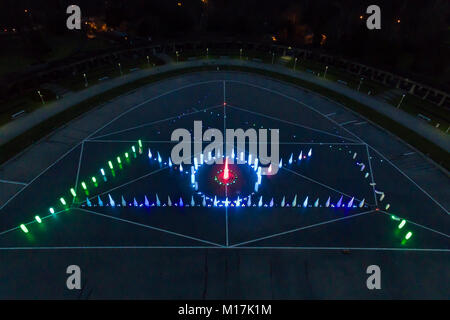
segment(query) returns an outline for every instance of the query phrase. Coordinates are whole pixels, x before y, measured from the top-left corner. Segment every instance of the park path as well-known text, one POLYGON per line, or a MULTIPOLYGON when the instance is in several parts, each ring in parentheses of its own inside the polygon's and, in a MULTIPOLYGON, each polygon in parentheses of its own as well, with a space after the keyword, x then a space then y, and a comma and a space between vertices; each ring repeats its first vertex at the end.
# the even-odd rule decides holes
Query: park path
POLYGON ((251 67, 287 75, 316 84, 334 91, 363 104, 371 108, 388 117, 419 134, 448 152, 450 151, 450 140, 445 133, 425 123, 419 119, 380 100, 375 97, 351 89, 343 85, 306 72, 296 71, 283 67, 278 64, 266 64, 258 62, 246 60, 228 59, 205 59, 201 60, 187 61, 176 63, 169 63, 162 66, 136 71, 123 76, 111 79, 77 92, 71 92, 66 94, 63 99, 55 101, 0 127, 0 146, 11 140, 45 120, 62 111, 85 100, 114 88, 139 79, 160 73, 190 67, 194 67, 208 65, 230 65, 251 67))

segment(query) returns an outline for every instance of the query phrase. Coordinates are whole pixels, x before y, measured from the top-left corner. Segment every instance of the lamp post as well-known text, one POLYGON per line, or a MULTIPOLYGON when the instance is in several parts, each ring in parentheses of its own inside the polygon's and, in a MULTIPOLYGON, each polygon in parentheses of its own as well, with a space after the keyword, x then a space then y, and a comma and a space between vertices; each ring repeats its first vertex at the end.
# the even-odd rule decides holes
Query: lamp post
POLYGON ((146 57, 148 66, 150 66, 149 56, 147 55, 146 57))
POLYGON ((397 104, 397 108, 400 108, 401 105, 405 96, 405 94, 403 94, 401 99, 398 105, 397 104))
POLYGON ((120 71, 121 77, 123 75, 121 65, 121 63, 118 63, 118 64, 120 71))
POLYGON ((276 53, 272 52, 272 64, 274 64, 274 58, 275 54, 276 53))
POLYGON ((88 87, 88 82, 86 74, 87 73, 83 73, 83 75, 85 82, 85 87, 88 87))
POLYGON ((206 56, 208 59, 209 52, 209 48, 206 48, 206 56))
POLYGON ((242 51, 243 49, 241 47, 240 52, 240 61, 242 57, 242 51))
POLYGON ((365 79, 362 77, 361 76, 359 84, 357 88, 357 91, 359 91, 362 83, 362 81, 365 79))
POLYGON ((294 61, 294 65, 293 70, 295 71, 296 70, 296 66, 297 60, 299 58, 295 57, 294 61))
POLYGON ((179 61, 179 57, 178 59, 179 55, 179 52, 178 51, 174 52, 176 53, 176 57, 177 61, 176 60, 177 64, 179 61))
POLYGON ((324 78, 326 78, 327 70, 328 70, 328 66, 326 66, 324 76, 324 78))
POLYGON ((41 99, 43 106, 45 103, 43 97, 43 96, 39 90, 37 90, 37 92, 41 99))

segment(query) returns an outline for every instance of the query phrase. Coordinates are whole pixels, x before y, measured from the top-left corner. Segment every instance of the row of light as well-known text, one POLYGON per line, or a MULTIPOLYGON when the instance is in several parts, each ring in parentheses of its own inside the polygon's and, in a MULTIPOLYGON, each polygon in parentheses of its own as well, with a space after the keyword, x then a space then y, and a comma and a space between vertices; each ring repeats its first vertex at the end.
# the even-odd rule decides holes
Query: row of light
MULTIPOLYGON (((68 203, 64 197, 60 197, 59 202, 63 205, 66 210, 68 203)), ((88 187, 85 181, 82 181, 80 184, 83 190, 88 194, 88 187)), ((107 163, 114 176, 114 166, 113 161, 109 160, 107 163)), ((106 174, 105 170, 101 167, 100 172, 105 182, 107 181, 106 174)), ((99 186, 98 185, 98 181, 96 177, 92 175, 91 180, 95 187, 99 186)), ((20 224, 20 227, 23 232, 28 233, 29 231, 25 224, 20 224)), ((75 188, 70 188, 70 192, 75 200, 77 193, 75 188)), ((122 160, 120 156, 117 156, 116 161, 120 168, 122 168, 122 160)), ((142 152, 142 140, 138 140, 139 150, 138 149, 140 155, 142 152)), ((35 218, 35 222, 42 223, 42 218, 36 214, 35 218)), ((56 214, 55 208, 51 207, 50 206, 49 211, 52 216, 56 214)), ((136 158, 136 147, 133 145, 131 149, 135 158, 136 158)), ((129 161, 130 155, 127 151, 124 154, 126 161, 129 161)))
MULTIPOLYGON (((406 221, 405 219, 401 219, 394 215, 390 215, 393 220, 400 221, 400 222, 397 228, 400 230, 401 229, 406 225, 406 221)), ((379 199, 378 199, 380 202, 384 200, 385 196, 385 193, 381 191, 377 190, 375 190, 375 183, 371 183, 371 185, 374 189, 375 193, 375 195, 379 195, 379 199)), ((410 230, 405 235, 402 244, 411 238, 413 234, 410 230)), ((356 164, 360 167, 360 171, 364 171, 365 169, 365 164, 363 163, 357 162, 356 164)), ((389 203, 385 205, 385 210, 387 210, 391 207, 389 203)), ((355 151, 352 158, 354 159, 357 157, 357 153, 355 151)), ((364 178, 366 178, 370 175, 367 171, 364 178)))
MULTIPOLYGON (((242 199, 238 196, 237 200, 229 200, 227 196, 225 200, 219 200, 216 195, 212 199, 202 194, 203 202, 203 206, 206 206, 205 199, 211 199, 213 206, 218 206, 220 202, 228 206, 227 203, 235 203, 238 208, 241 203, 244 199, 247 199, 247 207, 252 205, 251 195, 242 199)), ((343 198, 342 194, 338 201, 335 205, 331 203, 331 197, 328 197, 324 207, 347 208, 355 208, 353 196, 347 204, 343 203, 343 198)), ((159 199, 158 194, 155 194, 156 201, 150 204, 150 202, 146 196, 144 196, 144 204, 139 204, 135 198, 133 198, 133 206, 138 207, 144 205, 147 207, 154 206, 161 206, 161 202, 159 199)), ((280 202, 280 207, 299 207, 297 204, 297 196, 296 194, 290 204, 286 201, 285 195, 280 202)), ((312 206, 309 201, 309 196, 306 196, 301 206, 306 208, 307 206, 317 207, 321 205, 318 197, 312 206)), ((115 207, 116 203, 110 194, 108 194, 109 204, 111 207, 115 207)), ((97 200, 98 206, 102 207, 104 204, 100 196, 97 196, 97 200)), ((122 194, 121 199, 121 204, 124 208, 128 205, 122 194)), ((259 207, 263 206, 263 197, 260 195, 258 203, 259 207)), ((274 198, 271 198, 268 207, 274 207, 274 198)), ((168 195, 167 206, 172 206, 172 200, 168 195)), ((86 204, 88 207, 92 207, 92 202, 87 198, 86 204)), ((365 200, 363 199, 358 205, 360 208, 364 206, 365 200)), ((195 206, 195 202, 193 196, 191 196, 191 202, 192 206, 195 206)), ((183 198, 180 196, 179 202, 180 206, 183 206, 183 198)))

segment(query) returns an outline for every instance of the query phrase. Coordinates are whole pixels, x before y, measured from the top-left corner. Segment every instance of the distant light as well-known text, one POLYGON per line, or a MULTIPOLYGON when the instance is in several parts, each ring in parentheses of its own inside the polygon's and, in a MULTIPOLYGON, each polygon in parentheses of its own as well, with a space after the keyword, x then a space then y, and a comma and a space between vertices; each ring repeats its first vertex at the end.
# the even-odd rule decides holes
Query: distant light
POLYGON ((412 234, 413 233, 409 231, 406 235, 405 238, 407 240, 411 238, 412 234))
POLYGON ((29 232, 27 228, 24 224, 21 224, 20 227, 24 233, 28 233, 29 232))
POLYGON ((87 188, 87 187, 84 181, 81 183, 83 189, 86 190, 87 188))
POLYGON ((35 219, 38 223, 41 223, 42 222, 41 218, 37 215, 36 214, 35 219))
POLYGON ((67 204, 64 198, 62 197, 61 196, 60 201, 63 205, 66 205, 67 204))
POLYGON ((95 184, 97 181, 94 175, 92 178, 93 183, 95 184))
POLYGON ((398 225, 398 229, 402 229, 406 223, 406 220, 402 220, 400 224, 398 225))
POLYGON ((183 3, 179 2, 176 4, 181 7, 183 5, 181 4, 183 3))
POLYGON ((110 169, 113 169, 113 165, 111 161, 108 161, 108 166, 109 164, 110 169))
POLYGON ((105 173, 103 168, 101 168, 100 171, 103 176, 105 176, 105 173))
POLYGON ((397 19, 397 23, 400 23, 402 21, 399 19, 397 19))
POLYGON ((275 36, 272 36, 272 39, 274 42, 278 40, 277 39, 275 36))
POLYGON ((72 189, 71 187, 70 191, 74 198, 75 196, 76 198, 76 193, 73 187, 72 189))
POLYGON ((53 214, 55 213, 54 208, 50 207, 49 210, 50 213, 53 214))
POLYGON ((361 21, 363 19, 363 15, 360 15, 359 19, 360 17, 361 21))

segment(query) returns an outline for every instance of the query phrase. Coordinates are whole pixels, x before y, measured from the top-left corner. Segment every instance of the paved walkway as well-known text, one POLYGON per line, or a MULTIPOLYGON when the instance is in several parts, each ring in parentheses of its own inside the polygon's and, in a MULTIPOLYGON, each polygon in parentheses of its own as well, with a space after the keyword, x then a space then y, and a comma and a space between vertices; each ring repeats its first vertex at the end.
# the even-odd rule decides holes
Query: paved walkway
POLYGON ((54 115, 62 111, 87 99, 114 88, 139 79, 159 73, 164 72, 191 67, 207 65, 231 65, 252 67, 296 77, 335 91, 359 102, 387 116, 408 128, 415 131, 425 138, 449 152, 450 152, 450 140, 446 134, 411 115, 388 104, 384 103, 373 97, 351 89, 345 86, 305 72, 295 71, 288 69, 277 64, 273 65, 261 63, 253 61, 229 59, 210 59, 206 60, 187 61, 178 63, 167 64, 162 66, 149 69, 141 70, 98 84, 78 92, 68 93, 62 100, 56 101, 20 118, 0 127, 0 146, 54 115))

